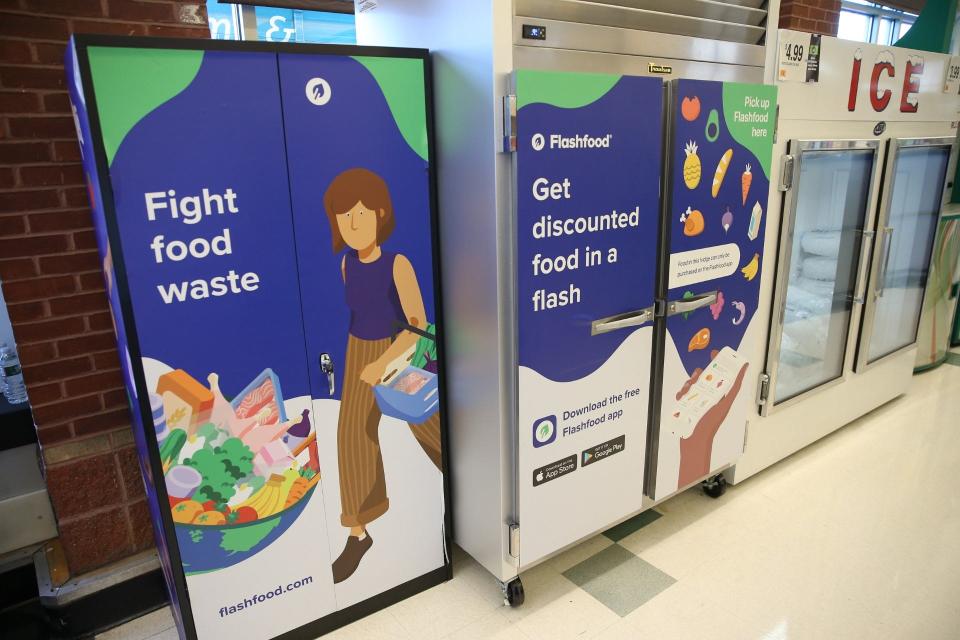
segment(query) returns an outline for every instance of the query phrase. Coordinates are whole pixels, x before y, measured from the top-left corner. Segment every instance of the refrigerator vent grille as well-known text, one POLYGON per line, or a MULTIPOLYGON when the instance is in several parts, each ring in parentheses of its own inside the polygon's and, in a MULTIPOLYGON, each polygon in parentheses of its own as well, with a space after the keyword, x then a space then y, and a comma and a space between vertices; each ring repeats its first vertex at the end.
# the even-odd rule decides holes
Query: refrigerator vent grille
POLYGON ((520 18, 558 21, 701 38, 754 45, 764 43, 767 24, 766 0, 515 0, 515 15, 520 18))

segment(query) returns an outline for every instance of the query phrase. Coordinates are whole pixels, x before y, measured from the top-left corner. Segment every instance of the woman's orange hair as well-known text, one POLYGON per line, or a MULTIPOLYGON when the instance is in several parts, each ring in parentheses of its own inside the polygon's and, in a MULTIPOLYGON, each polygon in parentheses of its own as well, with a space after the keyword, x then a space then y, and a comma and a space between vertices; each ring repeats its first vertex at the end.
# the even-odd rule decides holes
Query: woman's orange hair
POLYGON ((336 222, 336 216, 347 212, 360 202, 365 207, 377 212, 377 244, 381 245, 388 239, 395 227, 395 222, 392 203, 388 188, 384 180, 374 172, 361 168, 352 168, 337 175, 325 191, 323 202, 331 231, 333 248, 335 254, 346 247, 336 222))

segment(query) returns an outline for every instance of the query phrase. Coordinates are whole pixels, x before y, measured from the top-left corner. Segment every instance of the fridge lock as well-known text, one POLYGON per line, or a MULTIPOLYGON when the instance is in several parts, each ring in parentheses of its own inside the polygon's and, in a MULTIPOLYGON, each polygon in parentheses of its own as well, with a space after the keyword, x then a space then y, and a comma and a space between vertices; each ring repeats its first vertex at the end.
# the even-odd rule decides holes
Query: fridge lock
POLYGON ((758 380, 757 396, 759 405, 764 405, 768 402, 770 387, 770 376, 766 373, 761 373, 758 380))
POLYGON ((327 377, 329 388, 329 395, 333 396, 335 392, 335 383, 334 364, 331 357, 328 353, 321 353, 319 357, 319 367, 322 373, 326 375, 327 377))

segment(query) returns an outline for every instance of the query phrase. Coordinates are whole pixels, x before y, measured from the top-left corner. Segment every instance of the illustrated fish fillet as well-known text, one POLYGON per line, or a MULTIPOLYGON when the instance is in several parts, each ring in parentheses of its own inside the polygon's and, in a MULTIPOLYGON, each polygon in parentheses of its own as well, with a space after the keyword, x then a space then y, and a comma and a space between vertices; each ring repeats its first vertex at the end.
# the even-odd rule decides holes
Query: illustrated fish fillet
POLYGON ((411 371, 398 380, 394 386, 396 390, 409 395, 414 395, 427 383, 428 378, 414 371, 411 371))
POLYGON ((272 381, 268 378, 260 386, 253 390, 245 397, 242 400, 238 406, 236 412, 237 417, 242 419, 255 416, 265 407, 269 409, 269 414, 260 424, 273 424, 279 421, 279 410, 276 403, 276 396, 272 381))

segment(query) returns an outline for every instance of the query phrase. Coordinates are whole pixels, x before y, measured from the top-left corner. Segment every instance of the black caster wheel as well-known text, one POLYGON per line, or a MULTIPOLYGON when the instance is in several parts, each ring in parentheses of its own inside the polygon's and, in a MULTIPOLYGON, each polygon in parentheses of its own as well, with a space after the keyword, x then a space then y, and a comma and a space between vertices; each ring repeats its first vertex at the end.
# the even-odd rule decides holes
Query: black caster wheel
POLYGON ((517 607, 523 604, 525 598, 523 586, 519 576, 508 583, 504 588, 504 592, 506 604, 512 607, 517 607))
POLYGON ((702 488, 705 494, 710 497, 716 499, 724 495, 727 487, 727 483, 725 478, 721 473, 702 482, 702 488))

